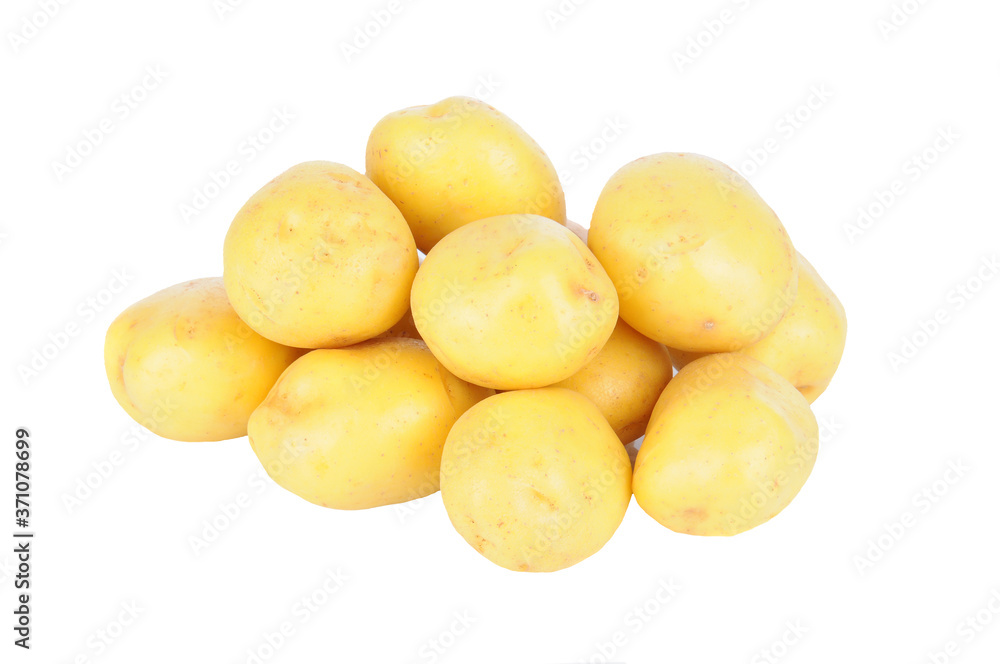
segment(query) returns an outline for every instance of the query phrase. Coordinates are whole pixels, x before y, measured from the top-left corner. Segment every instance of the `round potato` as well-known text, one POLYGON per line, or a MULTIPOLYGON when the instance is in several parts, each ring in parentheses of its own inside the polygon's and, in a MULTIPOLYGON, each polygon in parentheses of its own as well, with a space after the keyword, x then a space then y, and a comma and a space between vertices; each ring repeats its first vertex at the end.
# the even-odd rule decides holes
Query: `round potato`
POLYGON ((706 352, 733 351, 756 342, 774 327, 795 300, 797 279, 794 251, 782 223, 743 177, 722 163, 700 155, 667 153, 644 157, 625 166, 612 177, 600 195, 590 227, 588 244, 615 284, 621 299, 621 316, 640 333, 675 349, 706 352))
MULTIPOLYGON (((831 381, 839 365, 846 343, 847 322, 844 308, 834 293, 805 258, 798 254, 798 292, 795 302, 775 328, 761 340, 738 351, 764 363, 787 379, 812 403, 823 393, 831 381)), ((703 355, 670 348, 671 359, 678 369, 703 355)))
POLYGON ((264 186, 237 212, 224 243, 224 281, 229 298, 241 318, 260 334, 279 343, 304 348, 342 347, 377 336, 398 322, 407 310, 409 290, 418 265, 417 251, 407 224, 392 202, 366 177, 343 165, 317 161, 296 165, 264 186))
POLYGON ((739 353, 717 353, 690 363, 674 377, 657 402, 636 460, 633 487, 637 502, 648 514, 672 531, 697 535, 735 535, 768 521, 790 503, 809 477, 818 451, 818 425, 805 398, 785 379, 759 361, 739 353))
POLYGON ((249 415, 259 405, 280 375, 303 352, 265 339, 249 328, 237 315, 229 303, 221 277, 194 280, 173 286, 135 303, 118 316, 108 329, 104 349, 106 371, 113 395, 131 417, 157 435, 175 440, 191 442, 225 440, 246 435, 249 415))
POLYGON ((408 108, 388 115, 375 126, 368 141, 366 163, 368 177, 397 205, 409 223, 419 248, 426 253, 447 234, 467 223, 492 216, 523 213, 538 214, 564 224, 566 215, 564 194, 553 164, 534 140, 517 124, 488 104, 468 97, 452 97, 433 105, 408 108))
POLYGON ((651 413, 660 395, 673 375, 673 368, 666 347, 641 335, 620 319, 601 352, 573 376, 554 385, 580 392, 596 404, 624 445, 643 435, 651 413))
POLYGON ((458 416, 480 400, 492 394, 492 390, 468 384, 445 371, 420 340, 398 338, 372 340, 349 348, 311 351, 290 366, 249 420, 249 442, 268 474, 282 487, 313 503, 330 508, 350 510, 393 504, 424 497, 437 491, 442 450, 448 431, 458 416))
POLYGON ((631 497, 631 468, 627 452, 595 405, 580 394, 566 389, 552 387, 498 394, 477 404, 458 420, 447 438, 441 466, 442 499, 454 527, 471 546, 497 565, 514 571, 547 572, 566 568, 594 554, 609 540, 623 519, 631 497))
POLYGON ((549 219, 534 215, 507 215, 475 221, 451 233, 427 255, 414 281, 410 302, 417 329, 435 356, 451 371, 469 382, 504 390, 543 387, 570 377, 598 354, 613 331, 618 315, 618 298, 610 279, 586 245, 571 231, 549 219))

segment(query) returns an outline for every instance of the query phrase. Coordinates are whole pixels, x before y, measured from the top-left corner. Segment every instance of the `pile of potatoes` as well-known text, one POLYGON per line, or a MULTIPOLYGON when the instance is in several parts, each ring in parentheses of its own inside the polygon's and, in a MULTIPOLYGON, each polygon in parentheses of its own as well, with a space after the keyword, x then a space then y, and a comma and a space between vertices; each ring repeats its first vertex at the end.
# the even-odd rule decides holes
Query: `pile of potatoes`
POLYGON ((112 393, 128 414, 158 435, 182 441, 215 441, 248 435, 252 449, 275 482, 314 504, 337 509, 364 509, 418 499, 439 491, 457 533, 486 558, 513 571, 553 571, 573 565, 599 550, 618 528, 632 499, 669 530, 698 535, 733 535, 762 524, 782 510, 802 488, 816 460, 819 433, 810 405, 829 384, 843 353, 847 325, 842 305, 809 263, 795 251, 781 222, 744 178, 718 161, 692 154, 660 153, 624 165, 603 188, 588 230, 567 221, 564 195, 552 162, 524 130, 492 106, 462 97, 391 113, 376 124, 368 143, 365 175, 337 163, 318 161, 295 165, 262 187, 237 213, 224 241, 223 276, 180 283, 132 305, 113 322, 106 337, 105 360, 112 393))

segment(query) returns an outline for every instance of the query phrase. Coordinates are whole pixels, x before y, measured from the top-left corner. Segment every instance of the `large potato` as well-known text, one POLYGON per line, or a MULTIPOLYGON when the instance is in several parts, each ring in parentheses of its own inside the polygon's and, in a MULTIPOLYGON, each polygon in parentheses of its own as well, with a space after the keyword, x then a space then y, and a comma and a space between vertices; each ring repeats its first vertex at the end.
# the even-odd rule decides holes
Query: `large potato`
POLYGON ((396 324, 407 310, 409 290, 418 265, 416 247, 405 220, 392 203, 368 178, 343 165, 317 161, 296 165, 264 186, 238 212, 227 234, 224 247, 224 276, 226 289, 236 311, 257 333, 284 344, 304 348, 341 347, 374 337, 396 324))
POLYGON ((105 365, 113 396, 131 417, 157 435, 180 441, 217 441, 246 435, 249 415, 259 405, 282 372, 302 351, 280 345, 262 337, 248 327, 230 306, 221 278, 207 278, 187 282, 165 289, 132 305, 116 318, 107 331, 105 346, 105 365))
POLYGON ((801 489, 813 468, 818 450, 818 426, 805 398, 785 379, 759 361, 739 353, 719 353, 702 358, 689 364, 674 377, 657 402, 636 460, 633 487, 637 502, 647 513, 672 531, 698 535, 733 535, 762 524, 784 509, 801 489))
POLYGON ((610 336, 618 317, 618 299, 610 279, 586 245, 571 231, 549 219, 533 215, 507 215, 475 221, 451 233, 427 255, 414 282, 411 297, 412 312, 418 331, 436 357, 453 373, 473 383, 504 390, 543 387, 569 377, 595 357, 610 336))
POLYGON ((597 552, 610 538, 622 521, 630 500, 631 467, 625 449, 595 405, 580 394, 560 387, 500 393, 477 404, 458 420, 447 438, 441 465, 442 498, 453 525, 469 544, 495 564, 514 571, 545 572, 566 568, 597 552))
MULTIPOLYGON (((806 259, 798 254, 798 292, 795 302, 775 328, 761 340, 738 351, 764 363, 787 379, 812 403, 825 391, 836 371, 842 357, 846 341, 847 323, 845 311, 838 298, 806 259)), ((678 369, 703 355, 670 348, 672 360, 678 369)))
POLYGON ((595 403, 625 445, 642 436, 657 400, 674 373, 666 347, 641 335, 620 318, 610 338, 598 355, 575 374, 554 385, 579 392, 595 403))
POLYGON ((433 105, 408 108, 388 115, 375 126, 368 141, 366 162, 367 174, 399 208, 409 223, 419 248, 426 253, 446 235, 460 226, 479 219, 506 214, 529 213, 547 217, 561 223, 565 222, 565 198, 554 166, 536 142, 518 125, 491 106, 472 98, 452 97, 433 105))
POLYGON ((458 379, 442 367, 419 339, 391 338, 370 341, 347 348, 311 351, 290 366, 249 420, 249 437, 251 446, 269 475, 281 486, 315 504, 336 509, 361 509, 403 502, 432 494, 438 490, 441 453, 448 431, 459 415, 493 392, 458 379))
POLYGON ((722 163, 699 155, 667 153, 646 157, 626 165, 611 178, 600 195, 590 227, 588 244, 609 274, 619 292, 622 317, 640 333, 675 349, 707 352, 732 351, 754 343, 774 327, 794 301, 797 281, 794 251, 781 222, 744 178, 722 163))

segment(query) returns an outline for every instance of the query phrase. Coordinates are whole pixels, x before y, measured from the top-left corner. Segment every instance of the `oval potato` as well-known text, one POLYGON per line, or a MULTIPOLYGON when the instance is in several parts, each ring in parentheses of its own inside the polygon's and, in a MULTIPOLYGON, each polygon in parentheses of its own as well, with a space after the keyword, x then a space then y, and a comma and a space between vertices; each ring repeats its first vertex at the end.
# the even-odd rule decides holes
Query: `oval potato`
POLYGON ((283 346, 262 337, 248 327, 237 315, 228 301, 222 279, 217 277, 188 281, 163 290, 132 305, 116 318, 107 331, 105 345, 105 367, 113 395, 131 417, 157 435, 180 441, 217 441, 246 436, 248 419, 286 367, 302 354, 301 350, 283 346))
POLYGON ((344 165, 318 161, 302 163, 289 169, 256 192, 233 219, 224 243, 224 276, 227 293, 239 315, 258 333, 279 343, 304 348, 344 347, 380 335, 400 320, 407 310, 409 290, 418 265, 417 251, 407 223, 392 203, 369 179, 344 165))
POLYGON ((447 234, 467 223, 492 216, 527 213, 541 215, 562 223, 566 221, 565 198, 555 167, 540 147, 522 128, 490 105, 469 97, 452 97, 432 105, 408 108, 387 115, 375 126, 368 141, 366 163, 367 176, 397 205, 410 225, 419 248, 426 253, 447 234))

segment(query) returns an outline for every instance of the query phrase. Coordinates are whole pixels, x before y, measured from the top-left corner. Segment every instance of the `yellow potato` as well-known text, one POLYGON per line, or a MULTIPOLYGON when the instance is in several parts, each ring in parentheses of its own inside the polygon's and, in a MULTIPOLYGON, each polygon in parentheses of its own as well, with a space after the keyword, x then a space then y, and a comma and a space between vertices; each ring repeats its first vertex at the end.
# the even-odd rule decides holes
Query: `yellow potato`
POLYGON ((180 441, 215 441, 246 436, 249 415, 260 404, 282 372, 302 351, 277 344, 258 335, 241 320, 230 305, 221 278, 205 278, 182 283, 161 291, 134 304, 117 317, 108 330, 105 343, 105 363, 107 375, 114 397, 131 417, 157 435, 180 441))
POLYGON ((637 502, 648 514, 672 531, 698 535, 733 535, 762 524, 784 509, 798 493, 812 470, 818 450, 818 426, 805 398, 786 380, 759 361, 739 353, 721 353, 704 357, 689 364, 674 377, 657 402, 636 461, 633 487, 637 502))
POLYGON ((442 498, 453 525, 471 546, 497 565, 514 571, 547 572, 566 568, 596 553, 611 537, 623 519, 630 500, 631 469, 627 452, 595 405, 580 394, 560 387, 500 393, 477 404, 458 420, 447 438, 441 465, 442 498))
POLYGON ((590 227, 588 244, 615 284, 621 299, 621 316, 640 333, 675 349, 706 352, 732 351, 754 343, 774 327, 794 301, 797 283, 794 251, 782 223, 743 177, 722 163, 699 155, 666 153, 646 157, 626 165, 612 177, 599 197, 590 227))
POLYGON ((408 309, 403 318, 388 330, 377 337, 378 338, 394 337, 416 339, 421 339, 414 322, 411 310, 408 309))
POLYGON ((517 124, 488 104, 468 97, 452 97, 433 105, 408 108, 386 116, 374 128, 368 141, 366 163, 368 177, 385 192, 399 208, 409 223, 419 248, 426 252, 451 231, 478 219, 507 214, 531 213, 565 223, 565 197, 554 166, 536 142, 517 124))
POLYGON ((305 348, 341 347, 377 336, 397 323, 407 310, 409 290, 418 265, 416 247, 405 220, 392 203, 369 179, 343 165, 316 161, 296 165, 261 188, 238 212, 226 236, 224 250, 224 280, 229 297, 240 317, 261 335, 287 345, 305 348))
POLYGON ((613 333, 600 353, 576 374, 554 385, 579 392, 596 404, 624 445, 642 436, 656 402, 672 376, 673 370, 667 349, 663 345, 642 336, 620 318, 613 333))
POLYGON ((585 243, 587 242, 588 238, 588 229, 577 223, 567 219, 565 226, 569 229, 575 234, 585 243))
POLYGON ((476 384, 505 390, 543 387, 569 377, 595 357, 610 336, 618 317, 618 298, 607 274, 583 242, 564 226, 536 215, 507 215, 475 221, 451 233, 430 252, 422 264, 412 287, 411 306, 417 329, 435 356, 454 374, 476 384))
MULTIPOLYGON (((837 370, 845 347, 847 327, 846 314, 838 298, 806 259, 798 254, 798 293, 795 302, 775 328, 761 340, 738 351, 764 363, 787 379, 812 403, 823 393, 837 370)), ((702 355, 669 348, 674 365, 679 369, 702 355)))
POLYGON ((494 392, 462 381, 443 369, 420 340, 394 338, 369 341, 352 347, 311 351, 290 366, 249 420, 249 437, 251 446, 269 475, 282 487, 317 505, 339 509, 361 509, 404 502, 438 491, 441 454, 448 431, 457 418, 471 406, 494 392))

